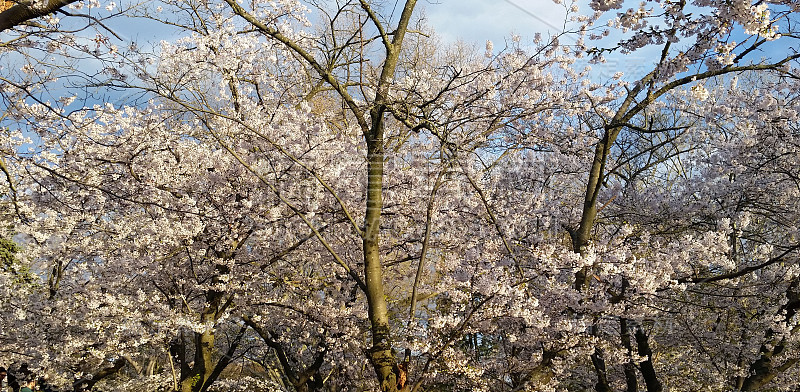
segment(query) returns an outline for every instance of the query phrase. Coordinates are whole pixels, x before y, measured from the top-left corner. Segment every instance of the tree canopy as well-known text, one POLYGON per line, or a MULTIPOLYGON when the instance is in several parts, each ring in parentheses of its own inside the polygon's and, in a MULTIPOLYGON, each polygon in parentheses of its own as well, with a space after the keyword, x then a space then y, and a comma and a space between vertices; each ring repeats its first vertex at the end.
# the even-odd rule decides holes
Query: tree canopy
POLYGON ((17 3, 0 11, 3 113, 0 119, 2 231, 0 235, 0 361, 12 374, 24 365, 61 390, 182 391, 648 391, 796 391, 800 365, 800 149, 797 2, 788 0, 593 1, 566 4, 565 31, 546 36, 534 31, 510 37, 503 47, 443 43, 426 23, 417 2, 173 0, 137 3, 81 2, 17 3), (113 24, 121 19, 165 31, 159 44, 124 40, 113 24), (648 57, 645 63, 607 73, 609 59, 621 65, 635 52, 648 57))

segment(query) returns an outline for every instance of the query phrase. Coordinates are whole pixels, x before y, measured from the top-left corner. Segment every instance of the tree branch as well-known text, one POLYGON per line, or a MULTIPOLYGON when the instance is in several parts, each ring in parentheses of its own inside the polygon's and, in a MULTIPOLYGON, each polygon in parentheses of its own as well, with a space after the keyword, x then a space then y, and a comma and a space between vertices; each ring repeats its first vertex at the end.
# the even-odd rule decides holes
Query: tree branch
POLYGON ((36 8, 32 7, 28 4, 18 3, 5 10, 0 13, 0 32, 22 24, 27 21, 35 18, 45 16, 59 10, 63 7, 79 0, 49 0, 43 8, 36 8))

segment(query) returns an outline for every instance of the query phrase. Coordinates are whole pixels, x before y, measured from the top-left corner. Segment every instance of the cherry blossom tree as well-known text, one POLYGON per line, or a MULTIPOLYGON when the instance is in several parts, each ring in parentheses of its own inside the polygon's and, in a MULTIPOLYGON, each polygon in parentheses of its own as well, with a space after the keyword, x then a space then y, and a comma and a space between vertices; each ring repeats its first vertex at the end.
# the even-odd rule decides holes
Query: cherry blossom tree
MULTIPOLYGON (((694 133, 709 125, 692 117, 693 105, 706 105, 709 94, 705 86, 717 83, 725 76, 753 72, 770 72, 777 75, 792 75, 791 65, 798 57, 793 51, 780 51, 770 58, 747 62, 752 54, 773 41, 781 41, 788 48, 794 38, 794 5, 780 2, 752 4, 745 2, 671 2, 660 4, 642 3, 638 10, 631 9, 611 19, 608 26, 631 32, 631 36, 612 48, 589 50, 599 62, 607 51, 631 52, 652 45, 660 45, 660 59, 652 71, 630 84, 622 98, 611 105, 594 106, 597 116, 590 119, 589 125, 599 131, 579 225, 568 227, 574 251, 583 254, 602 243, 598 226, 598 211, 623 201, 624 190, 653 180, 642 177, 641 170, 659 177, 676 167, 684 171, 683 157, 691 151, 708 151, 707 146, 694 133), (672 107, 671 96, 685 87, 689 97, 677 99, 684 102, 671 117, 662 110, 672 107), (642 156, 648 158, 633 172, 618 172, 642 156), (692 5, 711 8, 707 12, 690 14, 685 10, 692 5), (631 140, 640 145, 642 139, 648 144, 645 151, 629 148, 631 140), (614 190, 605 195, 607 201, 600 204, 604 186, 614 190), (655 149, 666 149, 665 153, 652 154, 655 149)), ((621 315, 618 327, 622 348, 632 355, 645 356, 638 366, 648 391, 662 391, 662 382, 654 369, 648 335, 641 325, 634 327, 636 350, 630 335, 631 322, 621 315)), ((643 278, 623 275, 610 279, 586 266, 576 275, 575 288, 581 291, 597 283, 610 294, 612 303, 624 300, 626 291, 642 289, 630 284, 643 278)), ((752 364, 749 376, 740 377, 737 387, 747 390, 760 387, 763 379, 771 377, 790 366, 791 361, 775 367, 752 364)), ((612 390, 603 351, 599 346, 590 358, 597 376, 596 390, 612 390)), ((632 362, 626 365, 624 373, 628 390, 636 390, 638 382, 632 362)), ((676 178, 688 176, 684 173, 654 182, 655 186, 664 186, 673 198, 676 178)), ((593 2, 592 7, 601 12, 621 8, 623 2, 593 2)), ((722 240, 708 249, 718 248, 717 255, 726 255, 728 244, 722 240)), ((677 278, 680 283, 707 283, 706 278, 677 278)), ((787 255, 784 251, 794 249, 794 245, 784 243, 777 259, 787 255)), ((687 238, 714 238, 711 232, 701 232, 687 238)), ((641 209, 646 199, 637 199, 630 207, 641 209)), ((676 217, 667 210, 659 210, 657 216, 676 217)), ((734 269, 751 272, 756 269, 738 265, 734 269)), ((740 276, 720 274, 719 281, 740 276)), ((612 232, 620 230, 619 221, 611 224, 612 232)), ((773 352, 768 349, 759 361, 766 360, 773 352)), ((780 301, 784 293, 779 292, 771 299, 780 301)), ((715 236, 726 238, 723 230, 715 236)), ((647 191, 654 192, 652 186, 646 186, 647 191)), ((720 105, 739 105, 727 102, 720 105)), ((690 166, 701 166, 693 161, 690 166)), ((726 159, 725 164, 734 165, 726 159)))
POLYGON ((594 15, 575 16, 577 44, 560 44, 568 33, 548 39, 512 37, 504 50, 444 47, 415 15, 416 2, 407 0, 395 15, 373 2, 328 3, 284 1, 251 3, 198 1, 156 3, 144 16, 178 28, 180 37, 163 43, 154 55, 134 48, 119 51, 105 74, 107 87, 140 93, 134 105, 103 103, 72 110, 69 102, 49 103, 15 84, 5 90, 19 132, 3 134, 6 219, 18 222, 11 235, 24 247, 13 264, 27 267, 32 277, 4 267, 2 302, 4 361, 30 361, 59 384, 129 390, 502 390, 793 390, 796 379, 798 315, 796 122, 797 108, 795 33, 796 6, 790 2, 645 2, 640 8, 616 13, 625 3, 593 1, 594 15), (648 73, 600 79, 580 62, 656 47, 659 54, 648 73), (624 39, 603 49, 605 35, 624 39))

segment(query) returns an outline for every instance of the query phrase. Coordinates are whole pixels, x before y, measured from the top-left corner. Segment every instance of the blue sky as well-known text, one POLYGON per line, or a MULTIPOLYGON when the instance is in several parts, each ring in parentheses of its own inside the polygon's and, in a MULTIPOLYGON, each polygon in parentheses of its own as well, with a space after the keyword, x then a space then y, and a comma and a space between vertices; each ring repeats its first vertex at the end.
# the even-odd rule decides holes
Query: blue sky
MULTIPOLYGON (((564 26, 565 6, 556 4, 551 0, 425 0, 417 3, 417 15, 424 16, 428 25, 434 28, 441 39, 451 43, 459 39, 483 46, 486 40, 492 40, 498 46, 513 33, 526 37, 533 37, 534 33, 538 32, 544 35, 549 32, 558 32, 564 26)), ((136 38, 149 39, 158 37, 158 31, 167 29, 141 29, 141 25, 115 21, 111 23, 119 28, 121 34, 127 38, 136 38)), ((589 11, 588 5, 583 5, 580 11, 589 11)))
POLYGON ((504 40, 514 33, 524 37, 531 37, 538 32, 546 36, 548 32, 556 33, 563 27, 565 12, 564 6, 556 4, 551 0, 429 0, 419 3, 429 25, 433 27, 445 42, 453 42, 460 38, 465 41, 483 45, 487 39, 493 41, 496 47, 501 47, 504 40))
MULTIPOLYGON (((417 12, 445 43, 453 43, 460 39, 466 42, 475 44, 482 48, 487 40, 493 41, 497 49, 503 48, 504 42, 513 32, 530 41, 537 31, 547 38, 548 33, 557 33, 562 29, 566 12, 564 6, 556 4, 551 0, 426 0, 418 2, 417 12)), ((155 42, 169 38, 169 28, 141 21, 130 23, 123 19, 110 22, 117 33, 127 39, 155 42), (149 26, 142 29, 143 23, 149 26)), ((583 5, 580 11, 589 11, 588 5, 583 5)))
MULTIPOLYGON (((476 44, 481 49, 489 39, 494 43, 495 51, 502 49, 505 45, 505 41, 513 34, 521 35, 523 43, 531 41, 535 33, 541 33, 544 37, 560 32, 563 28, 566 11, 565 6, 557 4, 552 0, 428 0, 420 3, 422 12, 427 22, 447 44, 460 40, 476 44)), ((634 75, 642 75, 651 69, 654 55, 658 55, 659 48, 650 49, 626 55, 616 54, 607 57, 607 63, 591 65, 598 80, 605 80, 619 71, 634 75)), ((586 0, 578 0, 579 14, 592 12, 586 0)))

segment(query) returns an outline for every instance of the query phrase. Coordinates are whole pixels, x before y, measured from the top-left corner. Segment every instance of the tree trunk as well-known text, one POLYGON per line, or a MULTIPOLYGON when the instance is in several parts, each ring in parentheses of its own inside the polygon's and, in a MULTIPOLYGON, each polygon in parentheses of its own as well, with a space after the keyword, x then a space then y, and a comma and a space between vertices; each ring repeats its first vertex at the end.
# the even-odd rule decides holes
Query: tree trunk
MULTIPOLYGON (((632 358, 624 364, 624 373, 626 381, 627 392, 638 392, 638 382, 635 365, 632 358)), ((624 318, 620 318, 620 327, 622 344, 626 349, 629 356, 633 354, 630 332, 627 319, 623 317, 624 318)))
MULTIPOLYGON (((586 191, 580 224, 577 230, 570 232, 574 252, 585 256, 591 238, 591 234, 598 211, 597 204, 597 198, 603 182, 605 166, 611 146, 616 139, 621 129, 620 128, 606 129, 603 138, 597 143, 592 164, 587 181, 586 191)), ((574 286, 576 290, 580 291, 589 284, 589 279, 591 276, 591 266, 586 266, 576 273, 574 286)))
MULTIPOLYGON (((195 333, 195 348, 194 365, 187 377, 181 381, 181 392, 195 392, 199 391, 207 380, 213 369, 212 357, 214 346, 215 334, 213 328, 208 328, 202 332, 195 333)), ((208 315, 204 314, 202 319, 207 319, 208 315)))
MULTIPOLYGON (((195 332, 195 342, 194 363, 187 377, 182 374, 181 388, 181 392, 198 392, 202 390, 203 386, 208 384, 209 378, 214 370, 214 365, 213 356, 215 348, 215 324, 221 308, 223 296, 222 292, 212 290, 206 293, 206 306, 200 314, 200 321, 205 329, 201 332, 195 332)), ((227 273, 227 268, 223 266, 217 266, 218 272, 227 273)), ((211 280, 214 283, 219 282, 217 278, 211 280)))
POLYGON ((647 335, 641 328, 637 328, 635 335, 639 355, 648 357, 645 361, 640 363, 640 368, 646 384, 647 392, 662 392, 663 388, 662 385, 658 379, 652 361, 652 352, 649 345, 649 340, 647 335))
POLYGON ((596 348, 594 353, 590 357, 598 377, 598 381, 595 385, 595 391, 600 392, 612 392, 612 391, 608 384, 606 367, 605 363, 603 350, 599 348, 596 348))
MULTIPOLYGON (((765 341, 770 343, 762 345, 760 349, 761 356, 754 362, 750 366, 749 376, 742 381, 741 391, 755 391, 759 390, 778 375, 792 367, 800 360, 800 358, 791 358, 782 364, 774 364, 773 358, 781 354, 786 348, 786 339, 774 340, 775 333, 772 329, 768 329, 765 334, 765 341)), ((788 302, 782 306, 782 312, 785 312, 783 319, 786 323, 793 319, 800 308, 800 278, 791 282, 787 289, 786 294, 788 302)))
POLYGON ((369 351, 369 359, 375 370, 381 390, 385 392, 397 390, 397 375, 395 374, 396 360, 392 350, 387 304, 385 299, 380 249, 380 220, 382 208, 382 193, 384 168, 383 129, 382 113, 377 116, 373 116, 373 128, 368 141, 368 170, 367 203, 365 219, 365 227, 363 241, 366 293, 368 304, 368 314, 372 331, 372 346, 369 351))

